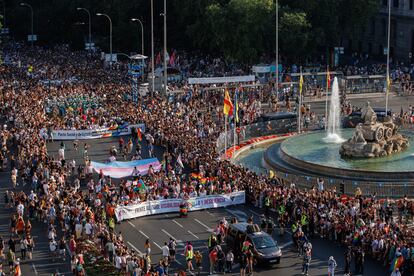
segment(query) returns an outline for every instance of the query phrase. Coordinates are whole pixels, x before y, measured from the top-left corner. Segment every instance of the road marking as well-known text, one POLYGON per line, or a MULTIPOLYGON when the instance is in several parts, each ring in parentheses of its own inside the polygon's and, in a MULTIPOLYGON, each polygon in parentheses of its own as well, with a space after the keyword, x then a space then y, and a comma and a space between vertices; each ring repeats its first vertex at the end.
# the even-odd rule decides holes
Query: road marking
POLYGON ((159 245, 154 241, 153 242, 161 251, 161 246, 159 245))
POLYGON ((174 219, 172 221, 182 228, 184 228, 181 224, 174 219))
POLYGON ((215 216, 215 215, 208 211, 205 211, 211 216, 215 216))
POLYGON ((170 216, 167 214, 163 215, 168 218, 170 216))
POLYGON ((195 274, 190 270, 187 271, 192 275, 195 276, 195 274))
POLYGON ((199 237, 194 234, 190 231, 188 230, 187 232, 191 235, 195 237, 197 239, 199 239, 199 237))
POLYGON ((289 246, 293 244, 293 241, 289 241, 291 242, 288 242, 280 246, 278 246, 282 249, 284 249, 284 248, 289 246))
POLYGON ((260 216, 262 215, 250 209, 249 210, 249 211, 257 216, 261 217, 260 216))
POLYGON ((139 230, 138 230, 142 235, 148 239, 149 239, 149 235, 148 237, 143 231, 139 230))
POLYGON ((132 222, 128 221, 128 225, 129 223, 132 227, 136 228, 136 227, 132 222))
POLYGON ((246 220, 247 217, 244 212, 236 210, 232 211, 234 210, 227 209, 225 210, 234 216, 237 217, 238 220, 246 220))
POLYGON ((162 233, 163 232, 168 236, 172 238, 178 243, 182 243, 182 240, 179 240, 175 238, 172 234, 168 233, 165 229, 161 229, 162 233))
POLYGON ((37 274, 38 276, 38 272, 37 271, 34 263, 32 263, 32 267, 36 276, 37 274))
POLYGON ((205 224, 199 220, 198 219, 194 219, 196 222, 205 227, 208 232, 212 232, 214 231, 205 224))
POLYGON ((68 264, 64 262, 65 263, 52 263, 42 264, 38 264, 37 267, 41 267, 56 266, 62 266, 68 264))
POLYGON ((126 242, 137 252, 141 255, 143 255, 142 252, 131 243, 128 241, 126 242))
POLYGON ((182 266, 183 264, 179 261, 176 259, 175 260, 178 264, 182 266))

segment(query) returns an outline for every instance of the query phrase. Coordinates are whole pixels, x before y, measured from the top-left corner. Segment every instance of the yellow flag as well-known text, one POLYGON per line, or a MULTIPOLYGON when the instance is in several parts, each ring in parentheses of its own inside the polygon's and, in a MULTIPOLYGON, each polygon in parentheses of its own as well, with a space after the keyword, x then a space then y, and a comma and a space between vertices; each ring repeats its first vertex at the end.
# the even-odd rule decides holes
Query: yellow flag
POLYGON ((387 92, 390 90, 391 82, 390 76, 388 74, 387 76, 387 92))
POLYGON ((301 73, 300 78, 299 84, 299 88, 300 96, 302 94, 303 86, 304 78, 303 80, 303 76, 301 73))

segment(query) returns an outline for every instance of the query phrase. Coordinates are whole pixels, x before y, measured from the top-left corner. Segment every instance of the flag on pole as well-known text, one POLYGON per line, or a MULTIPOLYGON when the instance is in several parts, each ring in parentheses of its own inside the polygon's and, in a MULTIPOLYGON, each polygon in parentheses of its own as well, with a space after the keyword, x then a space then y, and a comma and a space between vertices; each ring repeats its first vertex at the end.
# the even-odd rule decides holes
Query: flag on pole
POLYGON ((228 116, 232 116, 233 114, 233 104, 230 98, 229 93, 227 87, 225 90, 224 105, 223 109, 223 113, 228 116))
POLYGON ((238 111, 238 90, 236 87, 235 92, 235 103, 234 105, 235 109, 234 113, 235 111, 235 122, 237 123, 239 122, 238 111))
POLYGON ((160 52, 159 52, 156 57, 155 65, 157 65, 161 63, 161 57, 160 52))
POLYGON ((183 161, 182 163, 181 153, 180 153, 177 159, 177 163, 179 164, 181 168, 184 168, 183 161))
POLYGON ((142 137, 141 128, 138 127, 137 132, 137 136, 140 143, 142 141, 142 137))
POLYGON ((329 67, 327 70, 327 88, 329 89, 331 86, 331 76, 329 71, 329 67))
POLYGON ((302 95, 303 85, 304 80, 303 78, 302 71, 300 75, 299 86, 299 91, 300 95, 302 95))
POLYGON ((176 54, 174 50, 170 56, 169 65, 173 67, 175 66, 176 54))
POLYGON ((387 92, 390 90, 391 82, 390 76, 388 74, 387 76, 387 92))

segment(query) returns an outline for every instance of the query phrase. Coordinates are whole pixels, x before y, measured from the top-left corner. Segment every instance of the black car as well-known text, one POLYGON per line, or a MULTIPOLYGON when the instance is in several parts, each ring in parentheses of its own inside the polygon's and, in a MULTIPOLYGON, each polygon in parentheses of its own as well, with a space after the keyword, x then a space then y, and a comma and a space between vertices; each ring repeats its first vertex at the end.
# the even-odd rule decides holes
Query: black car
MULTIPOLYGON (((349 115, 344 117, 342 121, 342 127, 345 128, 355 128, 359 123, 363 123, 363 119, 361 118, 362 112, 360 111, 354 111, 349 115)), ((383 122, 386 116, 385 113, 385 108, 373 108, 373 109, 377 116, 378 121, 383 122)), ((388 116, 392 116, 392 112, 393 111, 389 110, 387 112, 388 116)))
POLYGON ((228 232, 226 239, 227 245, 235 252, 241 252, 242 245, 246 240, 250 242, 252 246, 252 250, 256 263, 264 265, 270 265, 279 264, 282 256, 282 252, 276 241, 268 234, 260 230, 258 226, 244 222, 240 223, 230 224, 228 232))
POLYGON ((286 133, 294 131, 297 129, 297 114, 292 112, 275 112, 271 113, 267 113, 262 115, 254 121, 252 125, 253 125, 252 130, 258 133, 262 136, 269 135, 277 133, 286 133))

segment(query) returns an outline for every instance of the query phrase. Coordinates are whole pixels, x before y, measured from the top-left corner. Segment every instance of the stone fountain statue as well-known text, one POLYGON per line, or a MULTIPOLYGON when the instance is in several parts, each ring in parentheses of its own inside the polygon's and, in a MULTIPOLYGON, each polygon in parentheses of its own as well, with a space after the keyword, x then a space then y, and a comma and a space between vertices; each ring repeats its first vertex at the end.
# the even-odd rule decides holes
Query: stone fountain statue
POLYGON ((409 145, 408 139, 400 134, 397 133, 399 127, 392 121, 391 117, 386 117, 385 123, 377 122, 377 116, 375 112, 371 107, 369 102, 367 102, 365 107, 362 111, 361 118, 363 119, 363 123, 358 124, 352 137, 343 143, 340 149, 340 153, 342 157, 366 158, 379 157, 385 156, 405 150, 409 145))

